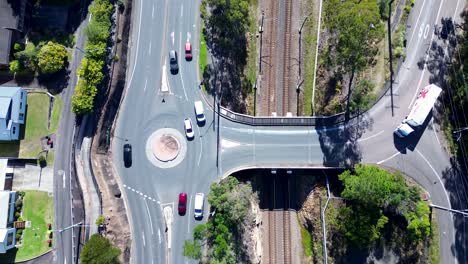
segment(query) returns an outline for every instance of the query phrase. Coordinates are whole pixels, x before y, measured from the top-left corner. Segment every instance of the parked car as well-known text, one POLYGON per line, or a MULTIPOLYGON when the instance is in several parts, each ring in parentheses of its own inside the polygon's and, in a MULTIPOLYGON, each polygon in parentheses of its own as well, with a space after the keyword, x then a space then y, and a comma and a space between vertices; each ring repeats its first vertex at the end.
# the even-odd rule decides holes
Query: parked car
POLYGON ((131 167, 132 163, 132 147, 131 145, 127 143, 128 144, 124 144, 123 149, 123 154, 124 164, 126 168, 127 168, 131 167))
POLYGON ((191 61, 192 59, 192 46, 190 42, 187 42, 185 45, 185 58, 187 61, 191 61))
POLYGON ((186 136, 189 139, 193 139, 194 137, 194 133, 191 119, 190 118, 186 118, 184 121, 184 125, 186 136))
POLYGON ((177 52, 175 50, 171 50, 169 53, 170 71, 174 74, 178 73, 179 68, 178 65, 177 52))
POLYGON ((204 114, 204 110, 202 101, 196 101, 194 102, 194 106, 197 122, 198 124, 202 125, 204 124, 206 119, 204 114))
POLYGON ((195 198, 194 215, 195 219, 201 219, 203 218, 204 200, 204 194, 202 193, 196 193, 195 198))
POLYGON ((179 194, 178 207, 178 211, 179 215, 185 215, 186 211, 187 199, 187 193, 182 192, 182 193, 179 194))

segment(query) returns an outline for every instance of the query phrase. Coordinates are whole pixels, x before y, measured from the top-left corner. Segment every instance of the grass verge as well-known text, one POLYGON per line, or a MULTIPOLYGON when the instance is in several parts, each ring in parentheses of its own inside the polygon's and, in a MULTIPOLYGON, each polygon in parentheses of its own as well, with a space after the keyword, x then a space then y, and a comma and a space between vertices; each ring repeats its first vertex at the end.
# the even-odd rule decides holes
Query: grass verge
MULTIPOLYGON (((208 51, 204 33, 204 28, 203 21, 201 21, 200 24, 200 39, 199 48, 200 46, 198 65, 199 63, 199 70, 200 78, 203 79, 203 76, 206 68, 208 64, 208 51)), ((203 89, 206 89, 204 85, 203 84, 203 89)))
POLYGON ((23 233, 22 245, 16 253, 15 261, 22 261, 39 255, 50 249, 46 242, 49 238, 47 232, 47 223, 53 223, 53 199, 49 196, 47 192, 37 191, 26 191, 24 199, 22 217, 26 221, 31 221, 31 227, 24 230, 23 233))
POLYGON ((429 247, 430 262, 433 264, 440 263, 440 244, 439 229, 436 217, 436 215, 433 210, 431 228, 431 237, 429 247))
POLYGON ((250 16, 251 21, 248 30, 248 37, 247 58, 245 71, 245 75, 247 83, 251 84, 250 87, 247 87, 248 91, 247 98, 247 106, 248 104, 247 113, 253 116, 254 110, 254 92, 253 85, 255 85, 257 77, 257 41, 258 27, 257 23, 258 19, 257 15, 258 1, 256 0, 250 0, 250 6, 249 10, 250 16))
POLYGON ((315 74, 315 58, 317 38, 317 29, 318 25, 314 1, 309 0, 307 6, 308 10, 305 12, 311 14, 304 25, 303 33, 303 37, 304 63, 304 71, 303 69, 304 78, 303 91, 304 89, 303 102, 303 115, 307 116, 311 116, 313 113, 312 103, 313 85, 315 74))
POLYGON ((302 226, 301 227, 301 232, 302 244, 305 256, 309 257, 312 256, 312 239, 311 235, 307 229, 302 226))

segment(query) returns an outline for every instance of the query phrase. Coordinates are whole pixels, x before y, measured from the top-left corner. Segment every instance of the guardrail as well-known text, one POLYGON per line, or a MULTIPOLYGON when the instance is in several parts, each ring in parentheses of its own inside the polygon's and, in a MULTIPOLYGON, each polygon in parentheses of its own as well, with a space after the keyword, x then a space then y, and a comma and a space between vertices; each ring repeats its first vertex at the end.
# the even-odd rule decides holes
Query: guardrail
POLYGON ((221 106, 220 114, 225 118, 230 120, 234 122, 245 124, 253 126, 314 126, 319 125, 323 126, 339 124, 345 121, 345 113, 341 113, 330 116, 323 116, 309 117, 305 116, 297 117, 287 117, 251 116, 238 113, 232 111, 221 106))

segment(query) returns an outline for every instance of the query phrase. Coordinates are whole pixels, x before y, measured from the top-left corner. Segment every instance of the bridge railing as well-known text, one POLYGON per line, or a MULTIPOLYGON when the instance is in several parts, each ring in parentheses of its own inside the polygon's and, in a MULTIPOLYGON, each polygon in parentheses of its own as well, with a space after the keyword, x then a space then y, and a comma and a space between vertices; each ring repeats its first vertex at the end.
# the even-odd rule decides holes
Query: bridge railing
POLYGON ((324 126, 337 124, 341 123, 345 121, 345 117, 344 113, 341 113, 329 116, 321 116, 309 117, 305 116, 297 117, 280 117, 258 116, 251 116, 234 112, 221 106, 220 114, 225 118, 235 122, 255 126, 311 126, 322 125, 324 126))

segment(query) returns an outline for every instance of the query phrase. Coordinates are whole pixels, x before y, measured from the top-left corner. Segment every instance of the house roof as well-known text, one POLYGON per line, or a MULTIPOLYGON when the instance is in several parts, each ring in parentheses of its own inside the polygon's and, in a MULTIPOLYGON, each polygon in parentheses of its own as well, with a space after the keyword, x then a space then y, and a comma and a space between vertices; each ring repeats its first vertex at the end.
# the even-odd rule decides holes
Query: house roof
MULTIPOLYGON (((5 187, 6 173, 7 175, 8 165, 8 159, 0 159, 0 192, 2 189, 3 191, 5 187)), ((0 238, 1 240, 1 235, 0 238)))
POLYGON ((0 97, 0 119, 5 119, 7 116, 8 112, 12 99, 10 98, 4 97, 0 97))
POLYGON ((0 64, 8 64, 11 45, 12 36, 13 36, 11 29, 17 29, 22 30, 22 26, 21 19, 24 14, 24 6, 25 2, 21 0, 19 1, 4 0, 0 0, 0 64))
POLYGON ((0 229, 2 228, 6 228, 8 223, 9 213, 9 202, 10 192, 8 191, 0 191, 0 229))

